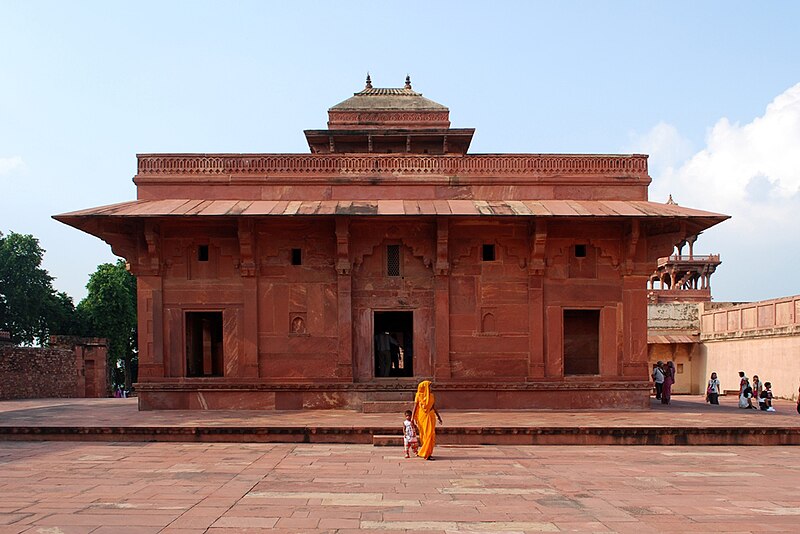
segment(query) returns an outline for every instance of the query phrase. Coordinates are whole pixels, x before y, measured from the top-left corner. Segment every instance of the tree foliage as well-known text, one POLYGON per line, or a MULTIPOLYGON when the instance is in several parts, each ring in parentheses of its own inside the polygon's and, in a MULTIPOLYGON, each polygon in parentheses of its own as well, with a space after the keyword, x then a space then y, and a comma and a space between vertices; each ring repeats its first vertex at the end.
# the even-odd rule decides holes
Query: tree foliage
POLYGON ((37 239, 31 235, 25 235, 11 232, 7 235, 0 234, 0 328, 10 332, 12 341, 19 344, 33 344, 46 345, 50 333, 67 334, 75 334, 81 329, 74 312, 74 306, 70 297, 64 293, 57 293, 52 286, 53 279, 41 265, 44 253, 37 239))
POLYGON ((124 260, 120 260, 115 264, 106 263, 98 266, 97 270, 91 275, 87 286, 88 294, 77 306, 78 315, 84 323, 87 334, 106 338, 108 342, 109 365, 116 368, 117 362, 122 362, 124 366, 126 389, 130 389, 133 379, 132 372, 137 350, 137 321, 136 278, 127 271, 124 260))

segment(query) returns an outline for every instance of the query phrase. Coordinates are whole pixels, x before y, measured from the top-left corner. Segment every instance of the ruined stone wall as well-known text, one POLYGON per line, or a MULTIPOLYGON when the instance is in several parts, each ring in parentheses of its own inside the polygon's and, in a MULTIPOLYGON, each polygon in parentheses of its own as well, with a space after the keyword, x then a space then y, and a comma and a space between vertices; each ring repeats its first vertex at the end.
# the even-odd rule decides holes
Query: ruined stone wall
POLYGON ((76 397, 78 385, 76 379, 79 375, 74 350, 59 348, 42 348, 20 347, 12 345, 0 345, 0 400, 39 398, 63 398, 76 397))
POLYGON ((682 303, 661 303, 648 305, 648 331, 673 331, 678 330, 699 331, 700 327, 700 311, 698 303, 682 303))

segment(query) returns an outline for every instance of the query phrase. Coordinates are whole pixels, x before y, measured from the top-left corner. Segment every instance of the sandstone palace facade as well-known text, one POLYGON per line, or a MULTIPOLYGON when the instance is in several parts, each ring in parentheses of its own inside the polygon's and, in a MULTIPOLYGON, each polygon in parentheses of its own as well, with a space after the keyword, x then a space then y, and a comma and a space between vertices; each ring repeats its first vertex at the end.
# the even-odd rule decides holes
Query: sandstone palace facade
POLYGON ((137 201, 59 215, 56 219, 101 238, 126 260, 138 280, 139 400, 141 409, 290 409, 319 408, 392 409, 396 401, 410 400, 419 379, 433 379, 439 405, 446 409, 647 407, 650 388, 647 349, 647 286, 657 258, 669 256, 676 244, 727 218, 723 215, 648 201, 649 178, 646 155, 468 154, 474 130, 450 128, 449 110, 415 92, 407 78, 405 88, 367 88, 329 110, 328 130, 305 130, 310 154, 138 154, 137 201))

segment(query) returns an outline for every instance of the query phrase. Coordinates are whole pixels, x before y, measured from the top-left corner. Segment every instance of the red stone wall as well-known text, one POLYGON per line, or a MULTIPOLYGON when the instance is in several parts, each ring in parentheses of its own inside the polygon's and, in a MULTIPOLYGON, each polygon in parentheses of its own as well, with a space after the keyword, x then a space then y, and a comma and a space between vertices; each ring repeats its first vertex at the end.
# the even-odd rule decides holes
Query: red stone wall
POLYGON ((69 398, 78 396, 78 372, 75 355, 72 350, 59 348, 41 348, 19 347, 11 345, 0 345, 0 400, 40 398, 69 398))
MULTIPOLYGON (((450 256, 451 260, 450 285, 450 349, 451 377, 455 379, 490 380, 525 380, 528 374, 530 345, 529 336, 529 316, 527 259, 529 227, 527 223, 494 222, 477 225, 473 223, 450 224, 450 256), (483 261, 483 244, 494 245, 495 261, 483 261)), ((533 332, 533 343, 541 344, 543 340, 542 331, 533 332)))
POLYGON ((83 338, 71 336, 51 336, 51 346, 47 348, 18 347, 13 345, 4 344, 0 345, 0 400, 35 398, 59 398, 104 397, 108 396, 107 374, 107 350, 105 340, 94 338, 83 338))
MULTIPOLYGON (((605 221, 551 221, 547 223, 515 219, 467 218, 305 218, 299 217, 205 223, 161 222, 159 230, 163 261, 152 266, 154 274, 139 274, 140 386, 142 407, 278 409, 359 406, 362 401, 388 399, 371 394, 393 383, 411 386, 417 379, 433 377, 441 390, 446 384, 503 384, 520 390, 498 398, 493 407, 535 406, 557 397, 531 384, 556 384, 571 391, 570 406, 579 407, 592 388, 605 387, 603 405, 615 405, 616 388, 644 398, 641 383, 648 379, 645 336, 646 294, 640 271, 649 273, 648 240, 632 241, 630 223, 605 221), (375 379, 374 313, 383 311, 413 311, 413 378, 375 379), (223 331, 224 375, 214 377, 186 377, 186 312, 220 312, 223 331), (596 310, 599 374, 564 375, 564 310, 596 310), (401 277, 386 276, 386 248, 392 244, 401 248, 401 277), (494 246, 494 259, 483 259, 483 245, 494 246), (302 264, 292 265, 292 249, 301 249, 302 264), (335 383, 355 386, 342 389, 316 390, 335 383), (208 260, 200 261, 197 249, 208 246, 208 260)), ((455 400, 477 393, 478 389, 448 392, 444 396, 455 400)))
POLYGON ((258 276, 258 350, 259 376, 264 380, 282 382, 288 381, 335 380, 336 374, 338 343, 337 320, 337 275, 334 268, 335 240, 333 221, 276 223, 261 226, 257 234, 258 255, 260 266, 258 276), (301 265, 291 265, 291 255, 294 248, 301 250, 301 265))
POLYGON ((356 367, 355 374, 357 381, 369 381, 375 378, 373 343, 375 311, 412 311, 414 328, 413 349, 414 376, 431 376, 434 340, 434 307, 433 297, 434 281, 432 265, 434 259, 435 225, 430 222, 401 223, 389 221, 359 222, 351 225, 352 275, 353 350, 356 367), (386 249, 388 245, 400 245, 401 277, 390 277, 386 275, 386 249))

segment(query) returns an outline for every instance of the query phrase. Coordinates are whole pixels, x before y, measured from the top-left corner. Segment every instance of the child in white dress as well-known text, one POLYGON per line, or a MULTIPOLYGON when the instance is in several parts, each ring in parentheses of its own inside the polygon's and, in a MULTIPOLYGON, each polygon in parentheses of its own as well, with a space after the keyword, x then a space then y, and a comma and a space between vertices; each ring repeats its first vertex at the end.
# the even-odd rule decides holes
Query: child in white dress
POLYGON ((417 431, 412 419, 412 412, 408 409, 405 413, 405 417, 403 430, 404 442, 405 458, 411 457, 409 453, 412 449, 416 457, 418 445, 417 431))

